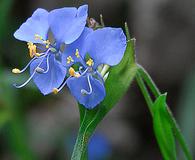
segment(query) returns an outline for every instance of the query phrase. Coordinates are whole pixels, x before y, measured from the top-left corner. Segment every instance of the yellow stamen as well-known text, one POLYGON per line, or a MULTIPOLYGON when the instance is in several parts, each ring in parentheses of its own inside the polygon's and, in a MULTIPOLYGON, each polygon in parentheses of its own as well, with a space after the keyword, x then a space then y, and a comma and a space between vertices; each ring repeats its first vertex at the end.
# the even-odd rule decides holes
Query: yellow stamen
POLYGON ((21 73, 21 71, 19 69, 15 68, 13 70, 12 68, 12 73, 17 74, 21 73))
POLYGON ((75 73, 74 77, 79 78, 80 76, 80 74, 79 73, 75 73))
POLYGON ((29 54, 31 58, 35 57, 33 56, 36 55, 37 51, 36 53, 36 47, 37 49, 36 44, 35 46, 32 42, 28 42, 30 43, 27 43, 29 51, 29 54))
POLYGON ((35 40, 40 40, 47 46, 44 46, 48 49, 51 43, 49 40, 43 40, 43 39, 40 35, 36 34, 35 35, 35 40))
POLYGON ((69 71, 70 76, 74 76, 75 75, 75 71, 74 68, 71 67, 70 66, 69 71))
POLYGON ((77 48, 75 54, 77 58, 80 58, 79 50, 77 48))
POLYGON ((52 43, 48 40, 46 41, 49 46, 50 44, 52 43))
POLYGON ((69 63, 74 62, 73 58, 70 56, 68 56, 67 59, 67 64, 71 64, 69 63))
POLYGON ((58 94, 59 90, 57 88, 53 88, 53 92, 52 90, 53 94, 58 94))
POLYGON ((35 53, 36 56, 39 57, 42 55, 39 53, 35 53))
POLYGON ((69 72, 70 76, 78 78, 79 76, 80 78, 80 74, 75 72, 74 68, 70 67, 69 70, 69 72))
POLYGON ((43 43, 49 46, 51 43, 49 40, 45 40, 47 41, 43 41, 43 43))
POLYGON ((89 66, 93 66, 94 63, 92 59, 91 58, 85 63, 89 66))
POLYGON ((38 35, 39 34, 35 34, 35 40, 43 40, 42 36, 38 35))

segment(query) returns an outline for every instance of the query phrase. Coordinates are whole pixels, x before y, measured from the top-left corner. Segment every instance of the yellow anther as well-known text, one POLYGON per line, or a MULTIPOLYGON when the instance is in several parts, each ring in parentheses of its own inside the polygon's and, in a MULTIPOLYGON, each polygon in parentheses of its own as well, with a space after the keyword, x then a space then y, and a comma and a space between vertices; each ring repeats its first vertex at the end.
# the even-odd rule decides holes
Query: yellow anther
POLYGON ((51 44, 49 40, 44 41, 43 42, 46 46, 44 47, 49 48, 50 43, 51 44))
POLYGON ((75 72, 74 68, 70 67, 69 70, 69 72, 70 76, 78 78, 79 76, 80 78, 80 74, 75 72))
POLYGON ((93 66, 94 62, 91 58, 85 63, 89 66, 93 66))
POLYGON ((29 54, 31 58, 35 57, 33 56, 36 55, 36 47, 37 49, 36 44, 35 46, 32 42, 28 42, 30 43, 27 43, 29 51, 29 54))
POLYGON ((35 53, 36 56, 39 57, 42 55, 39 53, 35 53))
POLYGON ((79 73, 75 73, 74 77, 79 78, 80 76, 80 74, 79 73))
POLYGON ((40 35, 36 34, 35 35, 35 40, 40 40, 44 43, 43 44, 47 45, 45 47, 48 49, 51 43, 49 40, 43 40, 43 39, 40 35))
POLYGON ((75 71, 74 68, 71 67, 70 66, 69 71, 70 76, 74 76, 75 75, 75 71))
POLYGON ((35 35, 35 40, 43 40, 43 39, 40 35, 36 34, 35 35))
POLYGON ((37 34, 35 34, 34 38, 35 36, 35 40, 38 40, 39 39, 39 35, 37 34))
POLYGON ((51 44, 49 40, 46 41, 49 46, 51 44))
POLYGON ((77 58, 80 58, 79 50, 77 48, 75 54, 77 58))
POLYGON ((53 88, 53 92, 52 90, 53 94, 58 94, 59 92, 60 91, 56 88, 53 88))
POLYGON ((67 64, 71 64, 69 63, 74 62, 73 58, 70 56, 68 56, 67 59, 67 64))
POLYGON ((49 40, 44 40, 43 43, 45 44, 49 44, 47 45, 51 44, 49 40))
POLYGON ((21 73, 21 71, 19 69, 15 68, 13 70, 12 68, 12 73, 17 74, 21 73))

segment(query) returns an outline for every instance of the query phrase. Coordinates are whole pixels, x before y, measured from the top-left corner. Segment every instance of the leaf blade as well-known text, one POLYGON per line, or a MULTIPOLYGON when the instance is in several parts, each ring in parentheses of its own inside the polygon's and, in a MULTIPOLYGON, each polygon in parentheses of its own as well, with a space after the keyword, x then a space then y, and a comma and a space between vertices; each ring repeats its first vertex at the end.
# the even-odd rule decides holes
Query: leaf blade
POLYGON ((153 108, 154 117, 153 118, 153 122, 154 132, 158 143, 162 154, 165 160, 176 160, 176 151, 175 140, 172 128, 168 116, 166 106, 167 108, 166 101, 166 94, 162 94, 164 95, 160 95, 155 102, 153 108))

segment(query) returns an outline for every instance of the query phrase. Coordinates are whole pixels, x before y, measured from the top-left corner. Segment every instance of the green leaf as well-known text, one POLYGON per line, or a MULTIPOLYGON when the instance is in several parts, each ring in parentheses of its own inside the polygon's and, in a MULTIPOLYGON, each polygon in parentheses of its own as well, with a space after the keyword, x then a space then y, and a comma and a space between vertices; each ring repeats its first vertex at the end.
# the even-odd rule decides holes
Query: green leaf
MULTIPOLYGON (((78 136, 77 141, 75 145, 72 157, 72 160, 78 160, 85 159, 86 155, 86 148, 88 141, 90 137, 93 133, 96 127, 105 116, 114 106, 121 98, 126 92, 135 76, 137 71, 137 65, 135 64, 134 57, 134 41, 129 38, 128 39, 127 46, 124 57, 123 58, 121 62, 117 66, 110 68, 109 73, 109 75, 105 83, 106 92, 106 96, 103 102, 99 104, 96 108, 92 110, 88 110, 86 109, 81 105, 79 105, 80 115, 80 127, 78 136)), ((131 37, 129 35, 128 29, 126 24, 126 29, 127 37, 131 37)))
MULTIPOLYGON (((185 141, 184 136, 183 136, 179 126, 176 121, 176 120, 173 115, 171 111, 168 106, 167 104, 166 106, 167 114, 171 125, 174 132, 175 137, 179 143, 183 152, 185 155, 186 159, 191 160, 192 160, 192 155, 188 146, 186 142, 185 141)), ((158 98, 161 94, 158 88, 150 76, 147 72, 142 66, 138 65, 139 69, 138 68, 138 72, 141 76, 146 83, 148 88, 149 88, 155 97, 156 98, 158 98)), ((139 81, 139 78, 137 81, 144 96, 149 106, 149 108, 151 111, 153 107, 154 106, 150 107, 150 102, 149 102, 151 98, 147 89, 146 88, 145 83, 142 83, 142 81, 139 81)), ((153 114, 152 115, 153 117, 153 114)))
POLYGON ((162 95, 160 95, 155 102, 153 107, 153 111, 154 115, 153 118, 154 132, 160 148, 162 154, 165 160, 176 160, 176 151, 175 140, 172 128, 169 120, 169 116, 167 112, 166 98, 166 94, 162 95))

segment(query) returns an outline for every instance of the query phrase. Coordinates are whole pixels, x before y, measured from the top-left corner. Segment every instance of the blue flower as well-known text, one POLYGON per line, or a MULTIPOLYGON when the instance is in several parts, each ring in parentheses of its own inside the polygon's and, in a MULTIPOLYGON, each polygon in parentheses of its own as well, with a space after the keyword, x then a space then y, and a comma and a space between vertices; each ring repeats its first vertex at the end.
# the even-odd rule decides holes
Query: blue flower
POLYGON ((110 143, 106 136, 102 134, 98 133, 95 133, 91 138, 89 142, 88 149, 88 159, 91 160, 98 160, 109 159, 109 156, 110 158, 112 152, 112 148, 110 143))
POLYGON ((85 27, 87 18, 88 6, 84 5, 78 8, 64 7, 66 8, 56 9, 49 12, 43 9, 37 9, 30 18, 28 18, 26 22, 22 24, 20 28, 14 33, 14 37, 19 40, 27 42, 30 56, 32 59, 27 65, 24 69, 20 70, 16 68, 11 71, 14 73, 23 73, 30 65, 30 72, 31 76, 26 82, 21 85, 14 85, 18 88, 25 86, 32 78, 41 92, 46 95, 52 92, 56 93, 65 85, 64 82, 66 75, 67 69, 61 63, 62 49, 62 44, 68 45, 78 39, 85 27), (54 41, 51 41, 51 37, 53 37, 54 41), (37 49, 39 52, 38 54, 37 49))
POLYGON ((80 104, 84 105, 87 109, 92 109, 100 103, 105 97, 106 93, 104 85, 104 81, 105 81, 108 75, 107 69, 108 71, 109 66, 113 66, 118 64, 122 59, 127 45, 126 41, 126 37, 121 28, 115 28, 105 27, 107 28, 99 29, 94 31, 86 27, 80 37, 74 42, 68 45, 62 57, 62 61, 65 66, 69 67, 69 73, 70 77, 67 80, 67 85, 70 89, 71 93, 77 100, 80 104), (78 72, 74 68, 75 63, 79 65, 78 72))

